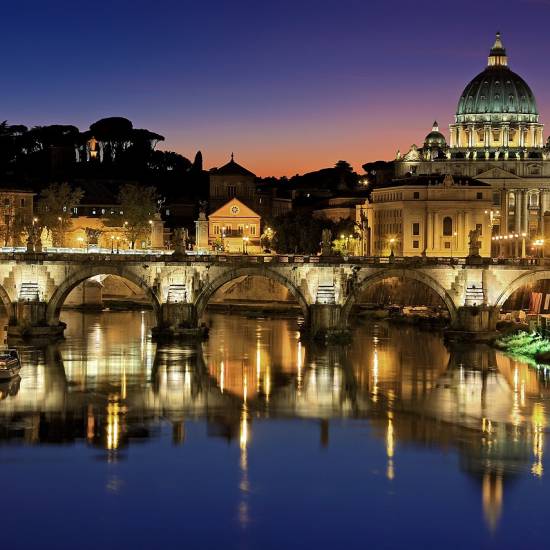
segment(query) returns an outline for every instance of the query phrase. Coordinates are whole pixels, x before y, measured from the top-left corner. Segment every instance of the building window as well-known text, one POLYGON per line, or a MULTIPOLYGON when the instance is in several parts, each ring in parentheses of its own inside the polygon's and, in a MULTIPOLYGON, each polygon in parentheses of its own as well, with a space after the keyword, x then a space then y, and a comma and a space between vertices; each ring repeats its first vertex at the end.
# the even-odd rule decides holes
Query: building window
POLYGON ((476 224, 476 230, 477 230, 479 235, 482 236, 483 232, 482 231, 483 225, 481 224, 476 224))
POLYGON ((447 241, 444 244, 444 248, 446 249, 450 249, 450 247, 451 243, 447 241))
POLYGON ((448 216, 447 216, 443 218, 443 235, 446 236, 452 236, 453 230, 453 225, 452 218, 448 216))
POLYGON ((220 233, 220 228, 218 224, 215 224, 214 227, 214 233, 215 235, 219 235, 220 233))
POLYGON ((250 228, 250 233, 251 235, 255 235, 256 233, 256 227, 255 225, 251 225, 250 228))
POLYGON ((9 198, 5 198, 4 200, 4 204, 5 206, 9 206, 10 204, 10 200, 9 198))
POLYGON ((419 199, 420 197, 420 193, 418 192, 413 192, 413 199, 419 199))
POLYGON ((420 235, 420 227, 418 222, 416 222, 412 224, 412 233, 415 237, 416 236, 420 235))
POLYGON ((237 190, 236 185, 229 185, 227 188, 228 197, 231 198, 235 197, 237 193, 237 190))
POLYGON ((477 192, 476 195, 476 199, 483 199, 483 193, 481 192, 477 192))
POLYGON ((23 198, 21 199, 20 200, 20 205, 21 207, 25 207, 25 199, 23 198))
POLYGON ((419 247, 419 241, 417 240, 413 240, 412 245, 414 249, 418 249, 419 247))

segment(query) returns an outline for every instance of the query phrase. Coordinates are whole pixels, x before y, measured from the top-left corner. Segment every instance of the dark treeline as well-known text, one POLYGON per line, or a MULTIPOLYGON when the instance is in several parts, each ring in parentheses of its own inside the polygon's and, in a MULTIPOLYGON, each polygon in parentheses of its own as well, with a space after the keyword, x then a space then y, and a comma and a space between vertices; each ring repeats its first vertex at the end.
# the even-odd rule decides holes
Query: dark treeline
POLYGON ((164 137, 147 129, 135 128, 130 120, 122 117, 109 117, 93 123, 87 131, 81 131, 74 125, 55 125, 28 127, 6 122, 0 123, 0 180, 2 184, 15 185, 39 190, 55 181, 100 180, 118 182, 130 181, 154 186, 166 197, 186 196, 198 199, 207 197, 208 179, 202 167, 202 156, 198 151, 193 162, 176 152, 155 149, 158 143, 164 141, 164 137))

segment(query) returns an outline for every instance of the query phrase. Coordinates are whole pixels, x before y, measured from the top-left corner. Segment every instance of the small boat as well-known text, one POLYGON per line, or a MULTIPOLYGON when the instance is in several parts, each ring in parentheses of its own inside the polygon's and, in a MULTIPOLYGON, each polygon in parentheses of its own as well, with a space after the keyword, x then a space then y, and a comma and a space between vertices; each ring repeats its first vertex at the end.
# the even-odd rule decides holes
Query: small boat
POLYGON ((16 349, 7 349, 3 350, 0 350, 0 380, 6 380, 10 379, 14 377, 20 372, 21 366, 18 353, 16 349))

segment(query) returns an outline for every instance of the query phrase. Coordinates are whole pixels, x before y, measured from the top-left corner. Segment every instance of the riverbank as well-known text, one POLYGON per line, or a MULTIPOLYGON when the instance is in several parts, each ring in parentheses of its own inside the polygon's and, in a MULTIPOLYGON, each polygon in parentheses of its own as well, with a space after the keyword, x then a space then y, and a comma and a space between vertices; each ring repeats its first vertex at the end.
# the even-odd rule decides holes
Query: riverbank
POLYGON ((504 352, 520 360, 528 363, 533 366, 550 368, 550 340, 544 336, 536 332, 529 332, 522 330, 521 331, 499 337, 494 342, 494 346, 504 352))

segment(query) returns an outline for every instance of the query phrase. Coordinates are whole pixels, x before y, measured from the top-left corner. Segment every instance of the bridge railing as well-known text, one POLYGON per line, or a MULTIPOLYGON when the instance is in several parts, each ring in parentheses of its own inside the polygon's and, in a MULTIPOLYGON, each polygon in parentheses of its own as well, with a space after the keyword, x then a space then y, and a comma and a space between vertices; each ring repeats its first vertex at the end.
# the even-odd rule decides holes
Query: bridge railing
POLYGON ((104 250, 91 252, 87 254, 60 249, 29 253, 20 248, 8 250, 3 247, 0 251, 0 260, 7 261, 11 260, 28 262, 55 261, 76 262, 80 263, 87 262, 93 263, 102 262, 125 263, 146 262, 229 264, 245 264, 249 265, 270 264, 276 265, 293 264, 308 264, 339 265, 344 264, 382 266, 406 266, 410 267, 437 266, 441 267, 450 266, 478 265, 483 266, 495 265, 519 267, 550 267, 550 258, 482 258, 475 262, 469 262, 467 258, 447 257, 403 257, 327 256, 290 254, 286 255, 204 254, 188 254, 178 257, 172 257, 171 251, 141 250, 135 250, 130 253, 113 253, 104 250))

